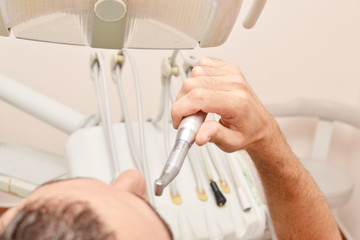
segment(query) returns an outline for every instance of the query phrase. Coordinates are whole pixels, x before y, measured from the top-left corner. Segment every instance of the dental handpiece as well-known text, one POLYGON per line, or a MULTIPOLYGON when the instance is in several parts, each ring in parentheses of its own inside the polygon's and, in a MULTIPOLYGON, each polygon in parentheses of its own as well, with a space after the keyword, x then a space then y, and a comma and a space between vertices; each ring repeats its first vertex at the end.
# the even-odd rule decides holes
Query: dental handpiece
POLYGON ((181 168, 189 150, 195 140, 196 135, 201 125, 205 120, 207 114, 203 112, 199 112, 195 114, 184 118, 181 122, 179 126, 176 138, 175 144, 172 150, 160 177, 155 182, 155 196, 161 196, 164 189, 178 174, 181 168))

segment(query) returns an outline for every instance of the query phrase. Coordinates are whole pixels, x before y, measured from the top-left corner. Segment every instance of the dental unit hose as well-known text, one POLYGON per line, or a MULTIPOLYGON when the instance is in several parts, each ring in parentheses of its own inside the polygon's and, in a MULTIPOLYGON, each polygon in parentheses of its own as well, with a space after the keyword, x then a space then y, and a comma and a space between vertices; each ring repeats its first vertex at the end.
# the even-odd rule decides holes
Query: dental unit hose
POLYGON ((155 196, 161 196, 165 187, 177 176, 180 170, 190 148, 194 142, 197 133, 201 125, 205 120, 207 114, 203 112, 199 112, 195 114, 184 118, 181 122, 179 126, 176 138, 175 144, 172 150, 160 177, 155 182, 155 196))

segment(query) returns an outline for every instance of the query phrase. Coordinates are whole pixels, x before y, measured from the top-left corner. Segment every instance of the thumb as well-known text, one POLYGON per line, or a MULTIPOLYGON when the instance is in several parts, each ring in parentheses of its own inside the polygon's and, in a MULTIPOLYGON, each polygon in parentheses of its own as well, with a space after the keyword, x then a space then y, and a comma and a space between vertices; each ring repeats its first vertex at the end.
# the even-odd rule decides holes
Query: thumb
POLYGON ((231 152, 236 151, 242 149, 243 141, 243 135, 239 132, 230 129, 226 127, 215 121, 205 121, 201 126, 196 137, 196 141, 197 145, 202 146, 209 142, 216 144, 219 148, 226 152, 231 152))

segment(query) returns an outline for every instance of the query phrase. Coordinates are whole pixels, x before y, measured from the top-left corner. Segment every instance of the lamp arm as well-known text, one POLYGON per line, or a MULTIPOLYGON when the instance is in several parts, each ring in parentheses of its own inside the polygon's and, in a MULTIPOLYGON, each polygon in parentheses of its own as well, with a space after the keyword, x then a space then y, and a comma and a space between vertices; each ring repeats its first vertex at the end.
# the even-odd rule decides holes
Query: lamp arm
POLYGON ((254 0, 253 4, 252 4, 248 13, 243 22, 243 26, 248 29, 252 28, 255 25, 259 18, 264 8, 267 1, 268 0, 254 0))
POLYGON ((64 105, 53 100, 46 96, 35 91, 34 90, 0 74, 0 99, 1 99, 31 115, 41 120, 66 133, 70 134, 82 127, 89 124, 91 125, 93 120, 93 116, 85 116, 64 105))

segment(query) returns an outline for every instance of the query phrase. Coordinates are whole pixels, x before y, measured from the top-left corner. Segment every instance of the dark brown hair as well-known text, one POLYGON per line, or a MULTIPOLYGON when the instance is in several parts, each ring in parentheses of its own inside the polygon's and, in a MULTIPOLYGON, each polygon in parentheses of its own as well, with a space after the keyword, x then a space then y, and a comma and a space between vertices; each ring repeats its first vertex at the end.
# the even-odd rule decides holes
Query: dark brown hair
POLYGON ((91 208, 88 203, 79 201, 73 202, 54 200, 43 200, 39 202, 30 202, 20 210, 0 235, 0 240, 79 240, 83 239, 90 240, 115 240, 115 235, 111 232, 107 232, 97 214, 91 208))

